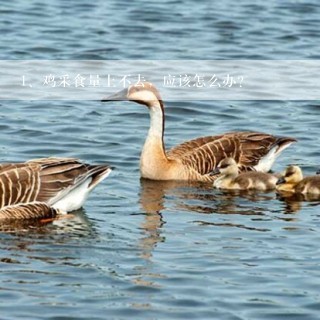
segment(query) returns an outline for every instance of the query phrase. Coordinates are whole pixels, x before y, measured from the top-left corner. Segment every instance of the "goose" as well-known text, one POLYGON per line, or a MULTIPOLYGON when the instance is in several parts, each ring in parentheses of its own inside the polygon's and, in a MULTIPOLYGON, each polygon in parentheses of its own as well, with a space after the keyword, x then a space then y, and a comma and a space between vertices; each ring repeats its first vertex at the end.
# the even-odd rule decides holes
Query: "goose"
POLYGON ((44 203, 55 210, 59 210, 66 213, 81 208, 86 200, 90 192, 103 180, 109 175, 112 169, 107 165, 91 165, 81 162, 77 159, 73 158, 41 158, 32 160, 22 163, 6 163, 0 165, 0 208, 16 205, 37 202, 44 203))
POLYGON ((59 210, 54 208, 43 202, 30 202, 32 203, 19 204, 6 206, 0 209, 0 223, 8 223, 13 221, 37 219, 54 219, 63 213, 59 210))
POLYGON ((320 197, 320 175, 315 176, 311 176, 304 178, 302 171, 300 167, 295 165, 289 165, 286 169, 282 177, 278 179, 277 184, 277 190, 280 191, 292 193, 310 194, 319 195, 320 197))
POLYGON ((244 172, 239 174, 238 166, 236 162, 233 158, 224 158, 220 163, 216 169, 211 173, 214 175, 220 174, 219 175, 213 184, 214 187, 220 189, 250 190, 258 190, 263 191, 272 190, 276 188, 276 183, 278 179, 275 175, 270 174, 262 172, 244 172))
POLYGON ((242 171, 257 171, 268 172, 276 159, 282 151, 292 144, 296 139, 288 137, 279 137, 268 134, 257 132, 233 132, 217 135, 197 138, 183 143, 166 152, 164 144, 164 139, 165 119, 164 104, 158 91, 154 85, 148 82, 144 82, 132 85, 117 93, 103 99, 101 101, 112 101, 125 100, 132 101, 147 107, 150 115, 150 125, 148 134, 143 147, 140 159, 140 172, 142 178, 154 180, 178 180, 201 181, 208 182, 212 181, 216 178, 210 174, 222 160, 227 157, 233 157, 242 171))

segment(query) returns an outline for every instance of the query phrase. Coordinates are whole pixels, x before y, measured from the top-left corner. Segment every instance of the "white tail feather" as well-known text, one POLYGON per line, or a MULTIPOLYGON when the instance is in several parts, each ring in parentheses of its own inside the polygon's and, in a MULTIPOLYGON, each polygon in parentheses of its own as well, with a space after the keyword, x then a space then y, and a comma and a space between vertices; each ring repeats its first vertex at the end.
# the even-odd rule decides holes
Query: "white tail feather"
POLYGON ((277 145, 270 150, 267 155, 260 159, 259 163, 254 167, 256 171, 266 172, 270 171, 277 157, 287 148, 293 143, 293 141, 285 144, 283 144, 280 146, 277 145))

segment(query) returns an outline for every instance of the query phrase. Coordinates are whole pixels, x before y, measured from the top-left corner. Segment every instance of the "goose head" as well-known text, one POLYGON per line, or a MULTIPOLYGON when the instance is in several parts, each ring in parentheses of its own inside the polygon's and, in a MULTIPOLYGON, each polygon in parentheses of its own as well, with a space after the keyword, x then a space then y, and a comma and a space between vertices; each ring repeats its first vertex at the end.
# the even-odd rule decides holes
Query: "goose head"
POLYGON ((149 82, 139 82, 130 86, 116 93, 102 99, 103 102, 114 101, 132 101, 144 105, 149 108, 159 105, 163 108, 163 105, 161 97, 158 91, 154 85, 149 82))
POLYGON ((292 165, 288 167, 287 167, 282 177, 278 179, 276 185, 286 184, 295 185, 299 183, 303 178, 302 170, 297 166, 292 165))
POLYGON ((224 176, 237 176, 238 174, 238 166, 236 162, 233 158, 226 158, 222 160, 217 167, 212 173, 212 175, 215 175, 220 174, 224 176))
POLYGON ((316 173, 316 174, 320 174, 320 168, 316 173))

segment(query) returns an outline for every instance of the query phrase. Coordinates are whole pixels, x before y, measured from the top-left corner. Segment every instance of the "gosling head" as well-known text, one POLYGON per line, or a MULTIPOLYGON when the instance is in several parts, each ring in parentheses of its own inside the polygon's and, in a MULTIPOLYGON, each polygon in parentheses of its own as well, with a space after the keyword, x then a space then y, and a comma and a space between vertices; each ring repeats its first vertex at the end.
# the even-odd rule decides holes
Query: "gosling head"
POLYGON ((297 166, 291 165, 287 167, 282 177, 278 179, 276 185, 286 184, 290 184, 295 185, 300 182, 303 178, 302 170, 297 166))
POLYGON ((102 99, 103 102, 114 101, 133 101, 140 104, 144 105, 150 108, 158 104, 163 107, 162 99, 157 89, 152 83, 148 82, 139 82, 130 86, 112 95, 102 99))
POLYGON ((238 166, 236 162, 233 158, 224 158, 219 164, 212 172, 211 175, 216 175, 220 174, 224 176, 237 176, 238 174, 238 166))

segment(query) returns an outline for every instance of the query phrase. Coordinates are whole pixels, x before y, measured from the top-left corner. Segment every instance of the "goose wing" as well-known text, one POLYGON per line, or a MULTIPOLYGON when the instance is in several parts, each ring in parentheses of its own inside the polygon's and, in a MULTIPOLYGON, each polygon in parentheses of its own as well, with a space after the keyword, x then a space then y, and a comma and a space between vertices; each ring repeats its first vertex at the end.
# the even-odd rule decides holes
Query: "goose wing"
POLYGON ((204 137, 186 142, 174 148, 167 153, 168 158, 177 160, 192 168, 202 175, 208 174, 219 164, 222 159, 229 157, 234 158, 242 170, 255 170, 254 167, 273 150, 275 155, 279 154, 284 148, 296 140, 292 138, 278 137, 267 134, 256 132, 232 132, 222 135, 204 137))
POLYGON ((216 136, 211 136, 201 137, 188 141, 174 147, 167 152, 168 159, 169 158, 174 158, 174 159, 182 157, 193 152, 194 152, 194 150, 218 140, 222 138, 225 135, 214 135, 216 136))
POLYGON ((0 174, 6 171, 8 171, 12 169, 16 169, 28 166, 26 163, 3 163, 1 164, 0 165, 0 174))
POLYGON ((41 167, 37 165, 27 164, 20 164, 18 165, 8 165, 5 170, 0 171, 0 208, 7 206, 14 205, 20 203, 24 203, 31 202, 35 201, 39 192, 40 186, 40 171, 41 167))
POLYGON ((24 203, 28 203, 36 201, 47 203, 51 205, 58 201, 79 185, 89 178, 92 178, 89 187, 92 188, 102 180, 110 170, 109 166, 101 165, 94 166, 82 163, 78 160, 73 158, 43 158, 31 160, 25 163, 13 164, 2 164, 0 167, 0 208, 7 206, 24 203))
POLYGON ((37 197, 37 201, 49 203, 51 205, 60 200, 61 199, 88 179, 91 178, 91 181, 88 187, 93 188, 105 177, 107 173, 111 171, 110 167, 106 165, 91 165, 81 162, 77 159, 73 158, 44 158, 42 159, 36 159, 28 161, 29 164, 33 164, 40 165, 40 179, 41 183, 39 192, 37 197))

